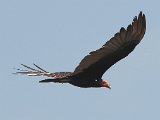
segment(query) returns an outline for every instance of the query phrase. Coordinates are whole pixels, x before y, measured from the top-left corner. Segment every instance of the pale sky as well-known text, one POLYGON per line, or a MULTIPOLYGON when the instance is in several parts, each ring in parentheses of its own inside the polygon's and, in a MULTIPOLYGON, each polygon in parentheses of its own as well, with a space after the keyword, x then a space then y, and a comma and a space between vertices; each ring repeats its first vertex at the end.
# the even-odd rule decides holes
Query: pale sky
POLYGON ((160 119, 160 86, 160 48, 159 46, 160 42, 159 38, 160 32, 160 17, 159 13, 160 9, 160 2, 157 0, 133 0, 135 1, 123 0, 120 1, 112 0, 31 0, 0 0, 0 52, 1 56, 0 69, 1 73, 0 80, 0 119, 3 120, 152 120, 156 120, 160 119), (12 68, 23 68, 20 64, 22 63, 31 66, 35 63, 50 72, 61 71, 73 71, 76 66, 78 65, 82 58, 90 52, 99 48, 117 32, 119 31, 121 27, 126 27, 132 23, 132 19, 139 14, 140 10, 145 13, 147 22, 147 31, 142 41, 128 57, 122 60, 112 67, 103 75, 103 79, 107 79, 112 86, 111 90, 104 88, 90 88, 88 89, 80 88, 67 84, 55 84, 51 83, 47 84, 39 84, 38 81, 46 78, 44 77, 31 77, 11 74, 17 71, 12 68))

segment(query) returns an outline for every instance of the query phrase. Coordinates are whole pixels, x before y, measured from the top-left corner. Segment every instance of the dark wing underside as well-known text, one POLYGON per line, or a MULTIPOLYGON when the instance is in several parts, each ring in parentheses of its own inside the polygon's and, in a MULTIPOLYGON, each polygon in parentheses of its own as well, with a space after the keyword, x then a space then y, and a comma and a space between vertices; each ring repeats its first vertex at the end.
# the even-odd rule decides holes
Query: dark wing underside
POLYGON ((84 58, 76 68, 74 72, 75 75, 80 73, 89 76, 94 76, 95 79, 101 78, 105 71, 118 61, 125 57, 131 52, 133 51, 136 45, 140 42, 143 37, 145 33, 146 28, 146 24, 145 15, 140 12, 139 16, 134 18, 132 24, 128 26, 126 30, 123 27, 119 30, 121 31, 117 33, 107 42, 99 49, 95 51, 92 52, 84 58))

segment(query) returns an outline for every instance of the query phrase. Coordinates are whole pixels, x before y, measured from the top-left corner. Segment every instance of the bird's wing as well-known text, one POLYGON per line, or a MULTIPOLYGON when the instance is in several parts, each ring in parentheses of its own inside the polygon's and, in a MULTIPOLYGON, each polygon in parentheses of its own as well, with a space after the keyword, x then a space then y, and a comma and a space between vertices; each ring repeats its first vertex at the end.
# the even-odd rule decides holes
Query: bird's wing
POLYGON ((95 78, 101 78, 105 71, 118 61, 125 57, 131 52, 132 52, 136 45, 140 42, 144 35, 146 30, 146 24, 145 15, 140 12, 138 18, 137 17, 137 16, 134 18, 132 24, 130 24, 125 30, 123 27, 119 30, 121 31, 117 33, 107 42, 99 49, 95 51, 91 52, 85 57, 84 58, 76 68, 74 72, 75 75, 81 73, 85 73, 83 74, 89 75, 95 78))
POLYGON ((20 69, 16 69, 19 71, 13 74, 21 74, 31 76, 45 76, 55 78, 64 78, 71 75, 73 73, 71 72, 56 72, 52 73, 48 72, 37 65, 36 64, 32 64, 38 69, 33 68, 23 64, 21 64, 23 67, 28 68, 24 70, 20 69))

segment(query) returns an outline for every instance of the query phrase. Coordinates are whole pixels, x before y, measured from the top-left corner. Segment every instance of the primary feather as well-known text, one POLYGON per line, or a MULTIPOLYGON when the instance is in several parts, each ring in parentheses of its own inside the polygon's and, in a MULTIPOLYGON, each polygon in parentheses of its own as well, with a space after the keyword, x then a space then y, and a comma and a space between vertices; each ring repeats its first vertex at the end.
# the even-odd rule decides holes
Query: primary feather
POLYGON ((42 76, 53 77, 50 79, 46 79, 39 82, 49 82, 68 83, 80 87, 86 87, 84 88, 91 87, 104 87, 111 88, 111 87, 107 81, 102 80, 102 78, 101 78, 105 72, 107 70, 113 65, 120 60, 126 57, 130 53, 134 50, 135 47, 139 44, 143 37, 145 33, 146 29, 146 22, 145 15, 140 12, 138 16, 134 18, 132 24, 128 25, 127 29, 126 29, 122 27, 118 33, 117 33, 99 49, 95 51, 90 52, 89 55, 85 56, 80 63, 75 69, 74 72, 60 72, 50 73, 46 71, 40 67, 34 64, 34 65, 37 69, 32 68, 22 64, 22 66, 23 66, 29 70, 21 70, 16 73, 25 74, 31 76, 37 76, 44 75, 42 76))

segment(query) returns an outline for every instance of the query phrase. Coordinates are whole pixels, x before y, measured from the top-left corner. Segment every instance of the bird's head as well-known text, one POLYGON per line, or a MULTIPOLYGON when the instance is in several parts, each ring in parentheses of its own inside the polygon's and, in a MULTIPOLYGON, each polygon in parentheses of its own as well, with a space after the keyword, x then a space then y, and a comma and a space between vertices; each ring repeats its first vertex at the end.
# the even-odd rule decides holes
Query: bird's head
POLYGON ((102 80, 101 82, 101 86, 104 87, 111 89, 111 85, 106 81, 102 80))

